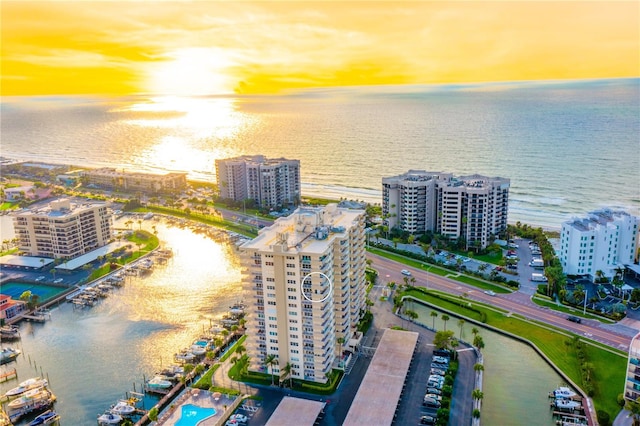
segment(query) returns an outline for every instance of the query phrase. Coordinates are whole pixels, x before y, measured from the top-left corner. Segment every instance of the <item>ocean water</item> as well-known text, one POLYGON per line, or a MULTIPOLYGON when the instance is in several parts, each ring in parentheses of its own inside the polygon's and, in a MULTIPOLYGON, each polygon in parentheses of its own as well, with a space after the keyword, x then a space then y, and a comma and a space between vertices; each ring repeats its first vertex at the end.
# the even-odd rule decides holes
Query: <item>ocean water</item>
POLYGON ((640 78, 583 81, 531 82, 433 86, 390 86, 320 89, 265 96, 193 97, 188 98, 136 96, 121 98, 59 97, 33 98, 3 97, 1 107, 2 157, 91 167, 106 166, 151 172, 186 171, 191 179, 215 181, 215 159, 244 154, 255 154, 301 159, 303 194, 343 197, 380 203, 381 178, 416 169, 452 172, 459 175, 475 173, 511 178, 509 220, 557 228, 562 221, 600 207, 622 208, 634 214, 640 214, 640 78))

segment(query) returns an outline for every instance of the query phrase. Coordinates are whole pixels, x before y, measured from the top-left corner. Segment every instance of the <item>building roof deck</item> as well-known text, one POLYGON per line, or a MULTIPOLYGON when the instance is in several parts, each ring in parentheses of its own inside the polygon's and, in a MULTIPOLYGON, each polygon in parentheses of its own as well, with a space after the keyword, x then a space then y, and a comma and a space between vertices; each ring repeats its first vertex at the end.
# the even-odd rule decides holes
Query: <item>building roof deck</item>
POLYGON ((325 402, 308 400, 294 397, 285 396, 267 422, 265 426, 297 426, 314 425, 318 417, 324 408, 326 404, 325 402))
POLYGON ((392 424, 395 412, 417 343, 419 334, 414 332, 386 329, 347 415, 344 425, 358 425, 367 426, 381 424, 392 424))

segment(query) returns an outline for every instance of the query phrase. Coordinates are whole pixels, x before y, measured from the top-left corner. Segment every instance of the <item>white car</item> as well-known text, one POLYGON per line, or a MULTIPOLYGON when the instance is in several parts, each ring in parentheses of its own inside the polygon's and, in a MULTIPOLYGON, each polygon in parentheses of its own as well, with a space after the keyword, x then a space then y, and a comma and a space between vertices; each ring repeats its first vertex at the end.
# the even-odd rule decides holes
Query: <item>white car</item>
POLYGON ((494 291, 488 290, 483 292, 486 294, 492 296, 496 296, 496 293, 494 291))
POLYGON ((237 413, 232 415, 231 416, 227 423, 232 422, 231 424, 244 423, 246 423, 248 420, 247 416, 237 413))
POLYGON ((39 282, 45 279, 45 276, 40 276, 36 278, 35 281, 38 282, 39 282))
POLYGON ((56 279, 52 282, 55 283, 61 283, 63 280, 63 278, 59 278, 57 279, 56 279))
POLYGON ((411 272, 405 269, 404 269, 400 272, 404 275, 407 276, 411 276, 411 272))

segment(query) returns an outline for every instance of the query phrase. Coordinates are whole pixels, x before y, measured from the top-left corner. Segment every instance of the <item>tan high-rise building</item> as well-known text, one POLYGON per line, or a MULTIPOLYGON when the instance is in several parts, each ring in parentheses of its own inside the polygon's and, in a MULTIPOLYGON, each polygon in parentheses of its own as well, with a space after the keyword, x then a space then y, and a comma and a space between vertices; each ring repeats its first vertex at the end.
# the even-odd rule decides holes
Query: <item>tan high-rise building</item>
POLYGON ((336 358, 345 346, 338 341, 347 342, 353 338, 365 309, 365 211, 338 208, 334 203, 322 208, 299 208, 290 216, 278 219, 272 226, 262 229, 257 237, 241 246, 244 273, 243 285, 247 307, 247 351, 251 362, 249 370, 277 374, 289 362, 292 377, 317 382, 326 382, 328 373, 333 369, 336 358), (263 363, 269 355, 274 355, 278 363, 268 369, 263 363))
POLYGON ((107 244, 112 237, 112 216, 108 211, 106 203, 97 201, 84 201, 80 203, 75 203, 68 199, 60 199, 51 202, 47 205, 17 212, 13 214, 13 222, 15 233, 19 241, 18 245, 21 252, 33 256, 71 259, 107 244))
POLYGON ((383 178, 383 214, 390 229, 395 227, 416 235, 432 232, 441 234, 453 240, 464 239, 468 247, 484 248, 501 232, 505 230, 507 225, 508 197, 510 181, 504 178, 475 175, 456 177, 449 173, 411 170, 405 174, 393 177, 383 178))
POLYGON ((298 205, 300 197, 300 160, 276 159, 268 159, 261 155, 255 155, 216 160, 216 177, 221 198, 237 201, 252 200, 260 207, 266 208, 286 206, 290 204, 298 205))

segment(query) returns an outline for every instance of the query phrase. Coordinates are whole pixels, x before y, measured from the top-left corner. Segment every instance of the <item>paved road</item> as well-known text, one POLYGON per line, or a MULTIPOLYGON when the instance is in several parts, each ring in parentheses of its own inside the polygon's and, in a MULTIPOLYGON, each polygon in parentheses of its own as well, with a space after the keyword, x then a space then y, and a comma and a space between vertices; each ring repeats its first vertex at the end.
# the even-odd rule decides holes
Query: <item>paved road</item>
POLYGON ((487 295, 475 287, 458 282, 448 278, 426 272, 429 265, 425 264, 425 270, 403 266, 396 262, 375 254, 368 253, 367 258, 373 261, 373 267, 378 270, 380 278, 384 282, 393 281, 403 283, 403 276, 400 272, 400 268, 409 269, 416 279, 415 285, 445 291, 451 294, 458 295, 466 293, 470 299, 486 303, 522 315, 527 318, 544 322, 600 342, 617 349, 628 350, 631 339, 635 333, 633 329, 629 327, 606 324, 602 324, 596 320, 585 320, 580 324, 573 323, 566 320, 566 315, 549 310, 539 306, 532 302, 529 295, 522 292, 492 296, 487 295))

